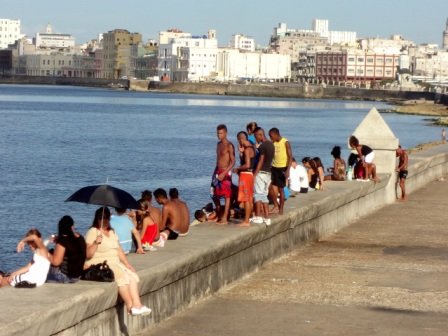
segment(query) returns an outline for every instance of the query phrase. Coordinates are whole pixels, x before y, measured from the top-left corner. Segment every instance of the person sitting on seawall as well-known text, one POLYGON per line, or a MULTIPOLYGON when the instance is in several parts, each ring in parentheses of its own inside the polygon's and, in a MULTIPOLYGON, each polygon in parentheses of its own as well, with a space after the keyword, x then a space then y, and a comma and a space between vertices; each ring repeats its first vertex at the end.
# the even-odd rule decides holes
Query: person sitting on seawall
POLYGON ((196 210, 194 214, 195 220, 201 223, 204 222, 216 222, 217 220, 217 216, 216 212, 213 208, 213 204, 209 202, 206 206, 199 210, 196 210))
POLYGON ((152 198, 152 192, 151 197, 144 201, 140 201, 139 220, 137 227, 140 230, 141 242, 143 249, 147 251, 154 251, 157 249, 153 245, 154 242, 159 239, 159 224, 161 221, 161 212, 159 208, 153 207, 151 202, 152 198))
POLYGON ((375 156, 375 152, 368 146, 360 144, 358 139, 354 136, 351 136, 349 140, 349 144, 351 148, 356 150, 359 157, 363 165, 365 171, 364 174, 364 180, 369 180, 370 176, 374 182, 380 181, 376 174, 376 167, 373 161, 375 156))
POLYGON ((141 302, 138 289, 139 278, 134 269, 128 261, 124 252, 119 243, 118 237, 110 225, 110 221, 111 215, 110 210, 106 207, 98 208, 95 214, 94 219, 91 227, 86 234, 87 252, 87 256, 86 267, 106 261, 109 266, 112 270, 114 274, 115 280, 118 286, 118 293, 123 300, 127 310, 128 314, 137 315, 146 315, 151 313, 151 309, 143 305, 141 302))
POLYGON ((51 264, 50 270, 47 276, 47 282, 66 283, 73 283, 79 280, 83 272, 83 269, 86 258, 86 244, 83 236, 74 231, 74 222, 71 216, 67 216, 62 217, 58 224, 58 234, 55 240, 55 247, 53 253, 49 255, 51 264))
POLYGON ((122 248, 125 254, 131 253, 133 240, 132 237, 134 236, 137 245, 136 252, 138 254, 144 254, 144 252, 141 243, 141 239, 140 234, 131 219, 131 217, 126 214, 126 209, 115 207, 116 215, 112 215, 110 223, 112 228, 115 232, 119 239, 122 248))
POLYGON ((329 172, 333 174, 329 175, 326 175, 324 179, 327 180, 340 181, 344 181, 345 179, 346 165, 345 161, 341 158, 341 147, 339 146, 334 146, 331 152, 331 154, 334 158, 333 167, 329 168, 328 169, 329 172))
POLYGON ((302 160, 303 166, 307 169, 309 185, 309 190, 318 190, 319 188, 319 175, 318 168, 315 162, 309 157, 304 157, 302 160))
POLYGON ((363 179, 364 175, 364 168, 362 165, 362 163, 357 154, 351 153, 348 158, 347 162, 349 167, 347 170, 347 180, 358 179, 363 179))
POLYGON ((319 190, 324 190, 324 183, 323 183, 325 179, 325 170, 321 160, 319 157, 314 157, 313 160, 316 164, 318 170, 319 186, 319 190))
POLYGON ((182 227, 186 227, 187 228, 185 232, 180 232, 179 235, 181 237, 187 236, 189 232, 190 220, 190 212, 186 202, 179 199, 179 193, 177 188, 170 188, 169 191, 169 196, 171 201, 175 203, 179 207, 181 215, 182 227))
POLYGON ((185 225, 182 220, 182 211, 179 205, 173 201, 169 199, 165 189, 159 188, 154 191, 154 196, 158 204, 163 206, 162 211, 162 221, 159 225, 160 233, 160 237, 159 242, 157 246, 163 247, 167 239, 168 240, 174 240, 178 238, 180 234, 184 234, 188 232, 189 224, 185 225))
POLYGON ((306 168, 304 166, 300 165, 296 162, 295 158, 292 158, 292 161, 290 169, 289 180, 289 186, 291 197, 295 196, 299 193, 307 193, 309 188, 308 175, 306 168))
POLYGON ((21 287, 32 287, 44 285, 50 266, 50 262, 47 250, 41 239, 41 233, 36 229, 30 229, 22 240, 18 244, 16 249, 18 253, 23 251, 26 243, 33 252, 33 258, 31 262, 25 266, 13 272, 7 277, 0 276, 0 287, 6 286, 21 287), (26 286, 22 285, 26 284, 26 286))

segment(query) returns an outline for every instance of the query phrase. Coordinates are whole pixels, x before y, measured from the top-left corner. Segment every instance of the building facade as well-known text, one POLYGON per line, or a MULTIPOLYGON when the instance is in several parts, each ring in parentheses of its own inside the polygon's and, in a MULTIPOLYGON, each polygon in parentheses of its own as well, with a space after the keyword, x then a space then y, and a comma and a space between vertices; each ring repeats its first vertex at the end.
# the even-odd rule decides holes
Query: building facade
POLYGON ((255 43, 255 39, 240 34, 236 34, 232 36, 232 38, 231 43, 230 43, 233 48, 238 49, 244 51, 254 52, 256 47, 255 43))
POLYGON ((216 32, 213 30, 209 30, 208 35, 187 37, 178 37, 172 38, 166 43, 159 45, 158 62, 158 76, 164 80, 171 81, 198 81, 205 80, 216 75, 216 65, 218 49, 218 42, 216 38, 216 32))
POLYGON ((4 49, 8 48, 8 45, 13 44, 20 38, 21 38, 21 25, 20 20, 2 19, 0 19, 0 49, 4 49))
POLYGON ((446 24, 445 31, 444 29, 443 35, 443 39, 442 48, 446 50, 448 50, 448 20, 447 18, 446 24))
POLYGON ((35 41, 35 45, 37 49, 63 50, 69 50, 75 47, 75 39, 72 35, 68 34, 61 34, 53 33, 51 26, 47 24, 46 33, 36 33, 35 41))
POLYGON ((316 56, 316 76, 320 81, 327 82, 333 82, 369 83, 371 82, 385 80, 395 80, 398 68, 400 55, 396 54, 377 54, 372 52, 359 50, 347 50, 339 52, 319 52, 316 56))
POLYGON ((138 45, 142 40, 141 34, 137 33, 130 33, 129 31, 122 29, 117 29, 103 34, 103 78, 112 79, 127 78, 134 77, 135 64, 137 56, 137 49, 138 45))

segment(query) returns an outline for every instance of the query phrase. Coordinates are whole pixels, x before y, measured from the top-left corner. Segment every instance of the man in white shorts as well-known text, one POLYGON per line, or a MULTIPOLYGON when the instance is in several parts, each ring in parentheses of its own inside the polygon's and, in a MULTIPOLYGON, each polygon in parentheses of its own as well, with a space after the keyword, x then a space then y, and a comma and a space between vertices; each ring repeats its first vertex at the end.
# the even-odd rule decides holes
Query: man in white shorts
POLYGON ((268 197, 269 187, 271 180, 271 168, 275 150, 273 143, 266 138, 264 131, 260 126, 254 129, 254 133, 258 146, 258 162, 254 171, 254 191, 255 213, 255 217, 252 219, 252 223, 270 225, 271 221, 269 217, 269 202, 268 197))

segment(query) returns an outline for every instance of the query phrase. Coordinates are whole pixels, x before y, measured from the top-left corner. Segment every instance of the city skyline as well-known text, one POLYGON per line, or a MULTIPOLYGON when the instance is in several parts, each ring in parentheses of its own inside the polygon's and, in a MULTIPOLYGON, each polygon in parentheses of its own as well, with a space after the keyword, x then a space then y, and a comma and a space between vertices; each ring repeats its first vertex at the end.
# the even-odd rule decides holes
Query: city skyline
POLYGON ((279 22, 286 22, 289 28, 310 29, 312 20, 316 18, 330 20, 330 30, 349 31, 356 31, 359 37, 377 37, 388 38, 393 34, 398 34, 417 43, 429 43, 442 44, 442 35, 448 15, 448 0, 429 0, 430 4, 415 0, 379 0, 359 6, 359 1, 349 0, 334 1, 326 0, 310 4, 303 1, 285 0, 280 8, 275 2, 265 0, 249 1, 228 0, 224 2, 198 0, 193 3, 176 0, 156 4, 143 0, 131 1, 124 6, 122 1, 114 0, 103 0, 93 1, 81 0, 62 4, 49 0, 34 2, 26 0, 16 0, 3 7, 2 18, 21 19, 22 33, 33 38, 37 32, 44 32, 47 24, 51 24, 55 32, 71 34, 76 38, 76 44, 84 43, 102 33, 119 28, 141 33, 144 39, 157 39, 159 31, 175 28, 197 35, 206 34, 208 29, 216 29, 219 45, 226 45, 233 34, 243 34, 255 38, 257 45, 266 46, 273 29, 279 22))

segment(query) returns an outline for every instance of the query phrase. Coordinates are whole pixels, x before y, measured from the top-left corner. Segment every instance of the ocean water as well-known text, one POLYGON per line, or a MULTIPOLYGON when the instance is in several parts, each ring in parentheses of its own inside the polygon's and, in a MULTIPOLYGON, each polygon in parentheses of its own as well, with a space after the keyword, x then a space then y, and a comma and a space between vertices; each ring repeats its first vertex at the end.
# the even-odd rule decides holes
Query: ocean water
MULTIPOLYGON (((73 216, 78 231, 84 234, 91 223, 96 206, 63 201, 82 186, 105 183, 127 190, 138 199, 142 190, 177 187, 182 198, 187 201, 191 212, 209 202, 209 185, 215 162, 216 126, 222 122, 228 126, 230 140, 236 144, 236 135, 249 121, 255 121, 267 130, 276 126, 291 143, 294 156, 299 160, 305 156, 320 156, 326 166, 331 165, 330 151, 335 144, 344 148, 343 155, 347 157, 346 140, 371 108, 387 108, 386 104, 375 102, 287 99, 142 93, 74 87, 0 85, 0 238, 0 270, 11 270, 28 262, 29 253, 15 254, 15 245, 29 228, 36 227, 46 236, 56 231, 58 221, 65 213, 73 216)), ((393 114, 383 114, 385 119, 404 147, 440 139, 440 128, 428 125, 424 117, 393 114)))

